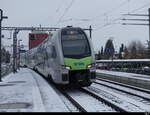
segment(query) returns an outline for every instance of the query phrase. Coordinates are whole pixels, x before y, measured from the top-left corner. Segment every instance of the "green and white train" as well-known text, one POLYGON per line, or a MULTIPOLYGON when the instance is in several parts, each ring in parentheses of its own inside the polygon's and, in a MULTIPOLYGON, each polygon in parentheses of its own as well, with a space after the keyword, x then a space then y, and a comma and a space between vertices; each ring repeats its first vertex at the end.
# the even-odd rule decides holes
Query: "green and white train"
POLYGON ((44 76, 48 77, 53 80, 54 83, 64 85, 69 84, 78 85, 82 87, 86 86, 90 86, 95 80, 96 76, 95 67, 95 57, 93 48, 91 40, 84 31, 83 29, 75 27, 67 27, 60 29, 50 38, 49 38, 36 47, 28 51, 25 55, 25 65, 28 67, 36 70, 43 74, 44 76))

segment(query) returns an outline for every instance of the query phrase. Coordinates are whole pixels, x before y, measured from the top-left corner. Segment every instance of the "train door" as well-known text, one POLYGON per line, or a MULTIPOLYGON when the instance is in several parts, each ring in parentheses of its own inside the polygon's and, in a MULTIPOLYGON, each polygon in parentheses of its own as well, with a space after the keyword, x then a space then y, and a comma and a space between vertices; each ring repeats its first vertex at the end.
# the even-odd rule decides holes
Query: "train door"
POLYGON ((52 64, 53 72, 53 76, 54 78, 52 79, 57 80, 58 80, 57 72, 58 68, 58 64, 57 55, 56 48, 53 44, 52 47, 52 54, 51 55, 52 59, 52 63, 50 64, 52 64))

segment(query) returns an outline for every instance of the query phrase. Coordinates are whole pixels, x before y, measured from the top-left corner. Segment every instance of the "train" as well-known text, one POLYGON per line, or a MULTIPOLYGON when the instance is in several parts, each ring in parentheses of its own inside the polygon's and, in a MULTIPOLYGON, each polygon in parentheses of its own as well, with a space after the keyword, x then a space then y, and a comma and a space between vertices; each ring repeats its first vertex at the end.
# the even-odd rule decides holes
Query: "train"
POLYGON ((29 68, 36 70, 52 81, 56 84, 61 85, 72 85, 84 87, 86 86, 90 86, 96 79, 96 70, 95 65, 96 63, 94 51, 92 43, 92 40, 91 40, 83 29, 79 27, 72 27, 68 26, 70 27, 65 27, 58 30, 54 33, 52 37, 49 37, 40 44, 26 52, 23 57, 24 57, 22 62, 29 68))

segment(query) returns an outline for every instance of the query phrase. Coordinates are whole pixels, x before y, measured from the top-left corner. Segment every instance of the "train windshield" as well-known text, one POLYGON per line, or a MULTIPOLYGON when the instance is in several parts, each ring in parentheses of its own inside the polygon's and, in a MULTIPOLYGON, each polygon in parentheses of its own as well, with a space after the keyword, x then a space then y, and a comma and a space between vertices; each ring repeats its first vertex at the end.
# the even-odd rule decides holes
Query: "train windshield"
POLYGON ((62 45, 64 56, 64 57, 73 58, 81 58, 86 57, 91 55, 91 52, 89 43, 85 34, 82 30, 76 29, 66 29, 62 30, 62 45))

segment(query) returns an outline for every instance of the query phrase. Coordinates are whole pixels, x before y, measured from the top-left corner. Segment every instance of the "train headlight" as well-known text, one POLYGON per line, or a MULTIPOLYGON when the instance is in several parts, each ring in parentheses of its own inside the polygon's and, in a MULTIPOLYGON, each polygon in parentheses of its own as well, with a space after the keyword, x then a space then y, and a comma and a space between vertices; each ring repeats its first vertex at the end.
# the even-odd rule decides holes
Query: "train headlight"
POLYGON ((93 66, 91 64, 87 66, 87 68, 91 68, 93 66))
POLYGON ((72 68, 68 66, 64 67, 68 70, 70 70, 72 68))
POLYGON ((89 68, 95 69, 95 63, 87 65, 87 69, 88 68, 91 69, 89 68))
POLYGON ((71 69, 71 67, 70 66, 62 65, 62 69, 72 70, 71 69))

